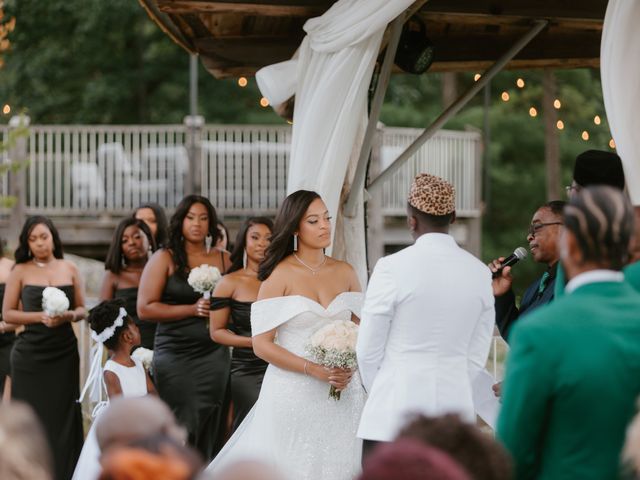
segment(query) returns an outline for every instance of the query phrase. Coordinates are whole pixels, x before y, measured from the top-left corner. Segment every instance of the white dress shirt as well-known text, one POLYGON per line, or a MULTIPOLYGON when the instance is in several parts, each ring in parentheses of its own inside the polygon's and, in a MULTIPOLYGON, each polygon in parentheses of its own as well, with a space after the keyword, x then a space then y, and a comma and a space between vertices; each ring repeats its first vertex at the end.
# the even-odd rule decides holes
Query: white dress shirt
POLYGON ((478 259, 458 246, 451 235, 433 233, 420 236, 414 245, 378 261, 369 283, 363 308, 357 346, 358 363, 363 383, 369 394, 361 419, 358 436, 366 440, 392 441, 410 413, 437 415, 451 412, 460 414, 470 421, 475 420, 471 383, 476 374, 484 369, 490 348, 495 316, 490 270, 478 259))

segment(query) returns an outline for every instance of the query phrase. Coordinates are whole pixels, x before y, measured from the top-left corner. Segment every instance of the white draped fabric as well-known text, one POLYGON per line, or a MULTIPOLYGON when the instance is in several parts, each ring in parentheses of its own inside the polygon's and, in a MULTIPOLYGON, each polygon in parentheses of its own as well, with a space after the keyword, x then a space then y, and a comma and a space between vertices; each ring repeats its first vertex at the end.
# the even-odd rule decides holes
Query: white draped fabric
POLYGON ((605 18, 601 46, 601 78, 606 111, 608 120, 617 151, 622 160, 631 200, 634 205, 640 205, 640 27, 640 1, 626 0, 609 0, 605 18))
POLYGON ((367 121, 367 92, 386 25, 412 4, 414 0, 340 0, 321 16, 307 21, 303 27, 307 34, 293 59, 261 69, 256 76, 262 94, 274 105, 279 105, 295 94, 293 134, 288 177, 288 193, 301 189, 315 190, 322 196, 335 220, 333 255, 355 265, 364 288, 366 277, 365 239, 363 223, 363 205, 360 201, 356 218, 344 218, 340 211, 341 193, 345 184, 349 185, 353 176, 367 121))

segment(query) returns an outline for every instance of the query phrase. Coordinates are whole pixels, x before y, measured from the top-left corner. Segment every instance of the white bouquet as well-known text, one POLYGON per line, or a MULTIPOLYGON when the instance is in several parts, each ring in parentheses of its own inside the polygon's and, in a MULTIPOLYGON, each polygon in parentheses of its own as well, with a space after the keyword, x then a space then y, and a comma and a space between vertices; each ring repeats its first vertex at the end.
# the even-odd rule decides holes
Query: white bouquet
POLYGON ((43 290, 42 299, 42 310, 50 317, 54 317, 59 316, 69 309, 70 304, 69 300, 63 291, 54 287, 47 287, 43 290))
MULTIPOLYGON (((307 351, 313 357, 314 361, 322 365, 330 368, 353 369, 357 368, 357 362, 355 349, 356 345, 358 331, 358 327, 354 322, 347 320, 336 320, 318 330, 311 336, 307 351)), ((329 392, 329 397, 339 401, 341 391, 336 390, 332 385, 329 392)))
POLYGON ((188 283, 195 291, 202 294, 205 299, 209 299, 212 291, 217 283, 221 278, 222 276, 218 268, 205 264, 203 264, 198 267, 192 269, 188 277, 188 283))
POLYGON ((150 371, 152 367, 153 356, 154 352, 151 350, 145 348, 139 347, 131 355, 131 357, 140 361, 143 365, 146 370, 150 371))

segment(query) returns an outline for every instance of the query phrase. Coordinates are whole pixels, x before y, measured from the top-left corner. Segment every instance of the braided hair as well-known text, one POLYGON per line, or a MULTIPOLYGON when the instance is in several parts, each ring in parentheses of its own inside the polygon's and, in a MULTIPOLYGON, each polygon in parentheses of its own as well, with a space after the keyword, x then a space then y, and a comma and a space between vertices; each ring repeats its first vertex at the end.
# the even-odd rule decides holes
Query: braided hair
POLYGON ((564 210, 564 223, 566 228, 573 233, 582 252, 584 261, 591 261, 602 265, 614 270, 621 270, 629 260, 629 245, 633 234, 634 222, 634 216, 632 207, 621 191, 608 186, 593 186, 581 190, 579 194, 573 197, 564 210))

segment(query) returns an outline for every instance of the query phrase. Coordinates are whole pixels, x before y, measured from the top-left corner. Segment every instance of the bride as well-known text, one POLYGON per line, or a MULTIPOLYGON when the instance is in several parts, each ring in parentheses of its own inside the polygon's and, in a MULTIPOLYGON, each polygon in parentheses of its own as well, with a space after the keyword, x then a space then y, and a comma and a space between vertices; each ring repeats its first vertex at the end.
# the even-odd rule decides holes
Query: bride
POLYGON ((355 437, 366 395, 357 372, 339 369, 329 369, 313 362, 305 350, 311 335, 330 321, 351 319, 357 322, 363 298, 355 271, 350 265, 325 255, 324 250, 331 242, 331 225, 327 207, 316 192, 300 190, 288 196, 283 203, 276 219, 273 238, 260 267, 258 278, 263 281, 257 300, 252 306, 251 319, 253 347, 255 354, 269 363, 257 402, 236 432, 207 469, 215 473, 236 460, 255 459, 271 463, 291 479, 322 480, 352 479, 359 472, 361 457, 361 441, 355 437), (330 385, 341 391, 340 401, 329 398, 330 385))

